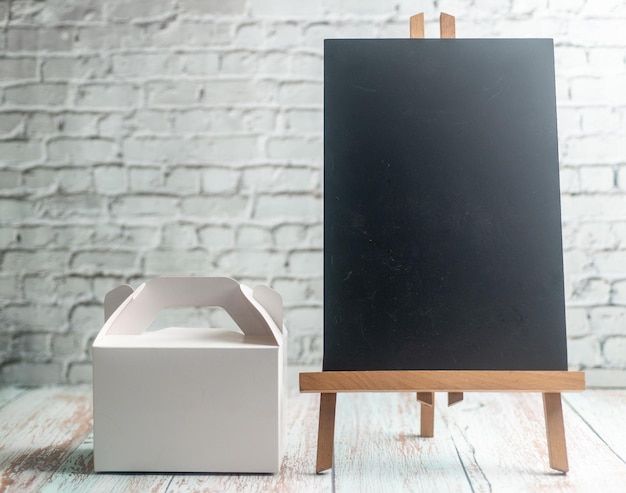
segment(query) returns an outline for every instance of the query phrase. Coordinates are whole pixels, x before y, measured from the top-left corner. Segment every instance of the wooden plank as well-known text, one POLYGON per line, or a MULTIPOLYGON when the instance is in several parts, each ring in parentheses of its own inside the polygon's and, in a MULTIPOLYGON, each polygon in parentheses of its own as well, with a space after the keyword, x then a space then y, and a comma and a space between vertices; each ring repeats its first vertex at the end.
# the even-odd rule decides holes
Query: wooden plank
POLYGON ((0 423, 2 423, 2 434, 0 438, 0 492, 9 489, 16 491, 38 491, 91 430, 91 400, 85 386, 80 387, 44 388, 27 391, 0 409, 0 423))
POLYGON ((440 36, 443 40, 443 38, 456 38, 455 25, 455 17, 451 15, 442 12, 440 15, 440 36))
POLYGON ((620 491, 626 479, 626 466, 585 423, 572 409, 566 406, 563 410, 568 449, 570 471, 566 474, 556 473, 549 468, 548 453, 545 437, 544 419, 541 394, 474 394, 467 396, 462 406, 441 409, 443 419, 448 425, 456 447, 475 491, 557 492, 562 491, 620 491))
POLYGON ((93 433, 90 433, 68 458, 50 478, 42 489, 40 493, 50 493, 70 491, 76 493, 82 492, 86 493, 135 492, 149 492, 154 493, 165 492, 172 479, 172 474, 115 474, 107 473, 103 474, 93 473, 93 433))
POLYGON ((425 38, 425 28, 424 13, 420 13, 410 17, 410 38, 425 38))
POLYGON ((320 396, 320 407, 319 414, 317 452, 316 472, 319 473, 331 468, 333 464, 333 452, 334 440, 335 418, 336 403, 337 393, 322 393, 320 396))
POLYGON ((550 467, 562 472, 567 472, 569 469, 562 410, 561 393, 543 393, 543 399, 546 433, 549 456, 550 467))
POLYGON ((448 406, 451 406, 459 403, 463 401, 463 393, 461 392, 452 392, 448 393, 448 406))
POLYGON ((435 370, 402 370, 398 371, 326 371, 300 374, 300 392, 422 392, 431 391, 454 392, 495 391, 546 392, 581 391, 585 389, 584 372, 568 371, 457 371, 435 370))
POLYGON ((622 461, 626 463, 626 426, 624 426, 624 415, 626 408, 626 389, 613 389, 609 390, 588 390, 580 394, 567 394, 562 397, 566 403, 599 437, 622 461))
POLYGON ((414 394, 344 394, 338 399, 334 466, 335 492, 384 492, 395 493, 400 491, 459 492, 472 491, 455 449, 446 425, 437 417, 438 434, 436 438, 423 438, 418 435, 417 420, 420 404, 415 401, 414 394))
POLYGON ((420 406, 420 435, 423 437, 434 437, 434 417, 435 413, 434 402, 434 394, 433 394, 431 406, 422 402, 420 406))
POLYGON ((288 414, 286 455, 279 475, 176 475, 173 480, 168 490, 182 493, 202 491, 207 492, 241 493, 264 492, 269 491, 302 493, 327 492, 332 490, 332 478, 330 474, 315 474, 316 426, 319 400, 317 396, 296 394, 290 396, 288 403, 288 414))

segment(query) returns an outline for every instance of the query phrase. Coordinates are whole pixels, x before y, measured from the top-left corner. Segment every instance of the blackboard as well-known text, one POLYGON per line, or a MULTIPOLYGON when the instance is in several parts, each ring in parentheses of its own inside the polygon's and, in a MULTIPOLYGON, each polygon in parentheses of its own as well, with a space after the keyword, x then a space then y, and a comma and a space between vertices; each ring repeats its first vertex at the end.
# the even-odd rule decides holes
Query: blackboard
POLYGON ((325 40, 324 275, 324 370, 386 370, 417 369, 466 370, 567 370, 553 44, 551 39, 457 39, 427 40, 397 39, 393 40, 325 40))

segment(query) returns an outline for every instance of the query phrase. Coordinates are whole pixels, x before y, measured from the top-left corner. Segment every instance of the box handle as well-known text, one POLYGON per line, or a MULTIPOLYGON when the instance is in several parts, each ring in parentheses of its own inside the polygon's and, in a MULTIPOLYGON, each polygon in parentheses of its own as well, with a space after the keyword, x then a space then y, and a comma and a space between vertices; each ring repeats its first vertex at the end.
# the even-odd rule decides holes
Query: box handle
POLYGON ((106 321, 102 331, 104 335, 140 335, 147 329, 161 310, 170 307, 193 306, 221 306, 231 317, 246 336, 271 336, 277 345, 282 342, 282 299, 278 293, 267 286, 260 285, 252 289, 228 277, 159 277, 141 285, 135 292, 129 285, 122 285, 107 293, 104 304, 106 321))

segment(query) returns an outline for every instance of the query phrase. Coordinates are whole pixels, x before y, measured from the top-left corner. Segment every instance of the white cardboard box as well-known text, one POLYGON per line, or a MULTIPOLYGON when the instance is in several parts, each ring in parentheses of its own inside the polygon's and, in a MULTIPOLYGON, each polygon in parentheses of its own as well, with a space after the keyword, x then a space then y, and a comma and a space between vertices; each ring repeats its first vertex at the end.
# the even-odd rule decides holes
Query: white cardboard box
POLYGON ((225 472, 274 473, 279 471, 283 455, 285 396, 284 374, 286 333, 282 321, 282 299, 268 286, 246 287, 229 278, 161 277, 142 285, 135 292, 128 286, 121 286, 108 293, 105 299, 105 323, 93 344, 94 392, 94 467, 96 471, 225 472), (244 333, 221 329, 173 327, 151 332, 145 331, 162 308, 175 306, 219 306, 225 309, 244 333))

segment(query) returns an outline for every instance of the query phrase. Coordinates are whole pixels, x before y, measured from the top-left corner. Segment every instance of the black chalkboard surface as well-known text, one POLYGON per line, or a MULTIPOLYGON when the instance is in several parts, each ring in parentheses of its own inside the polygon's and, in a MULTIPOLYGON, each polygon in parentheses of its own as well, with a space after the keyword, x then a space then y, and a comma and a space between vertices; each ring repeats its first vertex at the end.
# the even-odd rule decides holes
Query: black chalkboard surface
POLYGON ((392 40, 325 40, 325 111, 324 370, 397 370, 401 369, 484 370, 567 370, 553 47, 552 39, 504 40, 454 39, 430 40, 396 39, 392 40))

